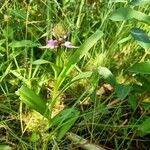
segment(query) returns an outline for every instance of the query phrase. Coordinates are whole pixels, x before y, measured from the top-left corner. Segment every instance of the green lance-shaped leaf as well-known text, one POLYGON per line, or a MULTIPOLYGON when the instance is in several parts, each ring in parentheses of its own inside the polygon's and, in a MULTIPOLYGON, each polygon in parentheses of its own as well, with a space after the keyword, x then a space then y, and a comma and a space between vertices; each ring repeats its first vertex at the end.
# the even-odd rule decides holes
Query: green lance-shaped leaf
POLYGON ((105 67, 99 67, 98 70, 99 74, 110 84, 113 86, 116 86, 117 82, 116 83, 116 78, 115 77, 109 69, 105 67))
POLYGON ((69 58, 67 63, 65 65, 63 69, 58 77, 57 82, 57 88, 59 88, 62 83, 65 79, 66 76, 71 70, 78 61, 82 59, 80 58, 83 58, 84 55, 86 55, 90 48, 103 36, 103 32, 102 32, 99 30, 98 30, 91 36, 82 44, 78 50, 76 50, 74 54, 69 58))
POLYGON ((110 17, 111 20, 116 21, 126 21, 131 19, 135 19, 146 23, 149 24, 150 24, 150 16, 147 15, 139 11, 137 11, 129 7, 122 7, 124 8, 120 8, 118 9, 113 11, 110 17))
POLYGON ((150 117, 148 118, 144 121, 142 122, 144 123, 140 124, 137 130, 140 135, 142 136, 148 134, 150 134, 150 117))
POLYGON ((73 108, 69 108, 65 109, 61 111, 52 119, 51 123, 51 127, 55 127, 56 128, 57 136, 57 140, 59 140, 64 137, 64 136, 67 132, 74 124, 77 119, 78 119, 80 112, 77 110, 73 108))
POLYGON ((48 106, 47 106, 45 101, 40 98, 39 96, 34 93, 34 91, 33 91, 27 87, 23 85, 20 89, 19 88, 17 92, 16 90, 16 93, 19 97, 20 95, 20 100, 26 104, 30 107, 38 112, 42 115, 47 118, 49 118, 48 115, 49 115, 48 106))
POLYGON ((144 30, 137 28, 132 28, 131 30, 131 34, 140 46, 144 48, 145 49, 149 49, 150 47, 150 38, 146 33, 144 30))
POLYGON ((150 0, 132 0, 128 3, 131 5, 142 5, 150 3, 150 0))
POLYGON ((150 62, 149 61, 147 62, 137 63, 133 65, 133 66, 128 69, 130 72, 144 74, 150 74, 150 62))
POLYGON ((132 90, 132 86, 123 84, 118 84, 116 87, 116 91, 117 97, 121 99, 122 100, 126 98, 131 91, 132 90))

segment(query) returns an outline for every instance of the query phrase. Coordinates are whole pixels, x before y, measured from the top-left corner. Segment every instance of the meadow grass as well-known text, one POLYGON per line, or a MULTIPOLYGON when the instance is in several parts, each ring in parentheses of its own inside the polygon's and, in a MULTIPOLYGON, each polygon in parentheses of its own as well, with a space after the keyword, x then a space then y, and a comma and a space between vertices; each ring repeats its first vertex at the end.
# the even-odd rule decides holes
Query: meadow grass
POLYGON ((131 1, 130 6, 127 0, 123 2, 99 0, 69 0, 59 1, 55 0, 23 1, 16 0, 12 1, 8 0, 2 0, 0 3, 0 31, 1 35, 0 40, 0 111, 1 115, 0 124, 0 150, 10 149, 27 150, 31 149, 38 150, 57 150, 86 149, 90 150, 105 149, 114 149, 118 150, 125 149, 148 149, 149 145, 150 123, 149 113, 150 69, 149 57, 150 43, 149 32, 150 30, 149 3, 143 4, 139 1, 131 1), (67 36, 62 42, 69 41, 79 48, 68 49, 62 46, 60 40, 57 48, 51 49, 46 47, 48 39, 57 39, 65 35, 67 36), (130 13, 120 17, 122 10, 115 15, 115 9, 124 8, 130 13), (135 15, 138 13, 139 17, 135 15))

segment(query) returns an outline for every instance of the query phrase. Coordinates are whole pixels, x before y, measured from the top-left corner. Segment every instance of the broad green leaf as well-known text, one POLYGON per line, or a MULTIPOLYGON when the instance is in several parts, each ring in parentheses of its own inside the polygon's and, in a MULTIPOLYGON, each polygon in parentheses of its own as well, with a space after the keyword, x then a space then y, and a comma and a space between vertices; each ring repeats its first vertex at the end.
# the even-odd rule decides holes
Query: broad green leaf
POLYGON ((113 86, 117 85, 116 84, 116 78, 115 77, 108 68, 104 67, 100 67, 98 68, 98 72, 107 82, 107 83, 111 84, 113 86))
POLYGON ((140 63, 137 63, 133 65, 133 66, 128 69, 130 72, 137 73, 146 74, 150 74, 150 62, 144 62, 140 63))
POLYGON ((47 104, 46 106, 46 101, 42 100, 39 96, 34 93, 34 91, 33 91, 27 87, 23 85, 20 89, 19 88, 17 92, 16 90, 16 94, 21 98, 19 99, 30 107, 38 112, 45 117, 49 119, 48 114, 49 116, 49 112, 47 104))
POLYGON ((67 63, 65 65, 59 76, 57 80, 57 87, 59 88, 63 81, 65 80, 66 76, 71 70, 80 59, 81 61, 81 57, 82 59, 84 55, 85 56, 92 46, 103 36, 103 32, 102 32, 99 30, 97 30, 94 34, 87 39, 80 47, 80 48, 75 51, 73 55, 69 58, 67 63))
POLYGON ((142 21, 146 23, 150 24, 150 16, 147 15, 141 12, 135 10, 129 7, 124 7, 120 8, 116 10, 113 10, 115 11, 111 14, 110 19, 114 21, 124 21, 132 19, 136 19, 140 21, 142 21))
POLYGON ((126 98, 130 92, 131 92, 132 88, 130 85, 118 84, 116 87, 116 93, 118 98, 122 99, 122 100, 126 98))
POLYGON ((141 5, 150 3, 150 0, 130 0, 129 4, 134 5, 141 5))
POLYGON ((80 112, 77 110, 73 108, 69 108, 65 109, 61 111, 53 118, 52 119, 51 123, 51 127, 53 127, 57 128, 57 139, 60 140, 66 133, 74 124, 77 119, 78 119, 80 112))
POLYGON ((139 134, 143 136, 143 135, 150 134, 150 117, 148 118, 144 121, 142 122, 144 123, 140 124, 137 130, 138 130, 139 134))
POLYGON ((9 44, 9 46, 13 48, 20 47, 34 47, 38 45, 38 44, 30 40, 23 40, 19 41, 14 41, 9 44))
POLYGON ((124 8, 120 8, 118 9, 113 11, 110 17, 111 20, 116 21, 125 21, 129 19, 132 19, 133 17, 133 9, 132 9, 128 7, 122 7, 124 8))
POLYGON ((80 115, 79 111, 77 111, 74 113, 75 114, 71 116, 73 117, 69 119, 64 123, 63 123, 61 128, 60 129, 58 133, 58 140, 61 140, 64 136, 70 129, 74 124, 79 117, 79 113, 80 115))
POLYGON ((64 109, 57 114, 57 115, 53 117, 51 121, 51 125, 49 126, 56 126, 60 125, 61 127, 61 122, 63 122, 67 120, 69 119, 67 118, 71 118, 76 111, 76 109, 72 108, 68 108, 64 109))
POLYGON ((149 49, 150 47, 150 38, 146 33, 144 30, 137 28, 132 28, 131 30, 131 34, 140 46, 144 48, 145 49, 149 49))

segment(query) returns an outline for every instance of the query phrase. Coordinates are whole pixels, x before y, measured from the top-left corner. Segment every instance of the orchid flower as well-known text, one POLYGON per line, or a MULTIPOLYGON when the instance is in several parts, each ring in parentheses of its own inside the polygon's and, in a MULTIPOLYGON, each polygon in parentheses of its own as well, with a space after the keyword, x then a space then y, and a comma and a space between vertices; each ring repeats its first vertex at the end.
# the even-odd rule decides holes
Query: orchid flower
POLYGON ((46 46, 46 48, 48 48, 52 49, 58 47, 59 43, 57 40, 49 40, 46 46))
POLYGON ((64 42, 66 43, 61 44, 61 45, 66 47, 67 48, 78 48, 78 47, 71 45, 73 44, 69 41, 64 42))
POLYGON ((73 44, 70 41, 65 41, 64 43, 62 43, 62 40, 57 40, 55 39, 55 40, 52 39, 48 41, 47 45, 46 45, 46 48, 50 48, 50 49, 53 49, 59 47, 60 45, 66 47, 66 48, 78 48, 79 47, 73 46, 73 44), (61 44, 62 43, 62 44, 61 44))

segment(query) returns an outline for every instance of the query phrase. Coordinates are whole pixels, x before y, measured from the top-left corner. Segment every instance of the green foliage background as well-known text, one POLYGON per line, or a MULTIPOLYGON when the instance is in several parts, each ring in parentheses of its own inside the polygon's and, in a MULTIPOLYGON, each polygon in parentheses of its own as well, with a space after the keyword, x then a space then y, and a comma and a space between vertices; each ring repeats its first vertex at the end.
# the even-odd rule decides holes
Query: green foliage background
POLYGON ((0 3, 0 98, 0 111, 1 115, 0 122, 0 149, 41 149, 45 150, 50 149, 74 149, 80 147, 83 149, 92 149, 94 144, 97 148, 99 144, 106 149, 110 148, 115 149, 146 149, 149 147, 150 121, 149 115, 150 99, 150 62, 149 58, 150 54, 150 0, 98 0, 65 0, 61 1, 53 0, 27 0, 22 1, 16 0, 12 1, 8 0, 2 0, 0 3), (55 39, 64 34, 68 32, 66 41, 70 41, 79 49, 69 49, 61 47, 54 49, 48 49, 45 47, 49 39, 55 39), (91 143, 90 148, 84 143, 91 143), (78 139, 82 138, 83 143, 78 139), (62 25, 59 28, 58 24, 62 25))

